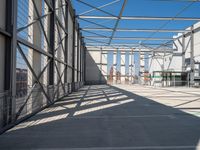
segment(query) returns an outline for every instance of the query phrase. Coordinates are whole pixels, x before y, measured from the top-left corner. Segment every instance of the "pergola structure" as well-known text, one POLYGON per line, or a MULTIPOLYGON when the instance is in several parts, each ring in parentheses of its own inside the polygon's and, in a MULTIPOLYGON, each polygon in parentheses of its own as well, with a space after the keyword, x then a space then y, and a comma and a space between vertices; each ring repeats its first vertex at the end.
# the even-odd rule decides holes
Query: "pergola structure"
MULTIPOLYGON (((194 47, 193 34, 199 31, 199 28, 195 28, 191 27, 186 29, 185 27, 181 28, 165 28, 169 23, 178 22, 191 22, 191 26, 196 22, 200 21, 200 17, 186 17, 180 16, 183 12, 187 10, 191 5, 195 3, 199 3, 199 0, 178 0, 156 1, 159 2, 181 2, 188 2, 188 4, 176 14, 172 16, 168 17, 150 16, 128 16, 124 15, 124 12, 128 6, 127 5, 128 1, 126 0, 121 1, 117 0, 98 6, 90 1, 76 0, 82 7, 91 8, 77 15, 77 17, 80 23, 80 28, 83 33, 83 38, 86 43, 87 50, 92 52, 93 51, 100 51, 100 58, 104 54, 108 54, 108 51, 113 51, 113 53, 122 52, 129 52, 131 55, 135 52, 139 52, 140 58, 144 60, 144 56, 147 51, 150 54, 152 58, 159 56, 164 57, 171 54, 178 55, 182 56, 183 68, 182 66, 184 72, 185 68, 185 58, 184 54, 189 44, 190 46, 191 55, 190 58, 191 70, 194 70, 194 47), (146 28, 130 27, 125 26, 135 21, 165 21, 160 27, 156 28, 152 28, 152 26, 148 26, 147 22, 146 28), (114 14, 104 8, 108 7, 113 5, 120 5, 120 9, 114 14), (182 53, 177 54, 178 46, 177 41, 182 47, 182 53), (188 37, 190 39, 184 47, 186 41, 184 40, 188 37), (108 26, 103 23, 109 22, 111 25, 108 26), (162 34, 162 36, 154 36, 158 33, 162 34), (124 22, 126 23, 120 26, 120 22, 124 22), (97 13, 90 14, 94 12, 97 13), (89 25, 84 25, 87 23, 89 25)), ((100 64, 105 65, 107 64, 101 60, 100 64)), ((144 62, 140 62, 140 65, 144 66, 144 62)), ((104 76, 108 76, 108 73, 104 75, 104 76)), ((133 67, 133 64, 129 65, 133 67)), ((100 69, 102 66, 100 65, 100 69)), ((134 15, 134 9, 133 12, 134 15)))
POLYGON ((134 1, 130 0, 112 0, 108 3, 104 1, 77 0, 1 0, 0 9, 0 53, 0 132, 4 131, 12 126, 16 123, 40 111, 42 108, 47 107, 68 94, 77 90, 86 83, 89 79, 98 83, 105 83, 109 76, 109 73, 113 73, 113 68, 108 71, 108 56, 110 51, 114 54, 112 66, 116 68, 120 65, 116 62, 119 61, 123 72, 118 71, 112 75, 117 79, 133 76, 133 68, 135 68, 133 60, 133 53, 138 52, 139 54, 140 71, 144 73, 145 57, 145 53, 149 53, 151 58, 155 58, 162 71, 165 66, 161 64, 164 57, 170 55, 182 57, 182 70, 185 71, 187 66, 185 64, 186 60, 185 55, 186 51, 189 51, 190 81, 194 80, 194 71, 195 66, 194 55, 194 39, 200 39, 193 36, 199 31, 200 27, 193 26, 194 23, 200 21, 200 18, 196 17, 180 16, 181 13, 195 3, 199 4, 200 0, 151 0, 149 1, 162 2, 166 1, 175 2, 185 2, 188 4, 176 14, 170 17, 148 16, 142 16, 134 15, 128 16, 124 14, 128 7, 128 3, 134 1), (157 28, 147 23, 142 27, 131 26, 130 23, 138 21, 164 21, 164 24, 157 28), (175 22, 177 21, 191 22, 188 25, 181 28, 165 28, 169 22, 175 22), (125 72, 126 60, 125 62, 127 52, 129 56, 128 68, 132 71, 128 76, 125 72), (114 5, 114 12, 104 9, 114 5), (120 52, 122 60, 116 60, 120 52), (105 3, 99 6, 95 2, 105 3), (75 4, 82 4, 81 9, 75 4), (87 10, 81 13, 77 11, 80 10, 87 10), (154 35, 160 33, 158 37, 154 35), (181 53, 177 50, 181 48, 181 53))
MULTIPOLYGON (((146 51, 152 51, 152 48, 147 49, 147 45, 149 47, 153 45, 153 50, 155 51, 161 47, 165 47, 168 49, 171 47, 171 51, 166 51, 171 52, 174 50, 172 46, 175 40, 179 38, 167 37, 155 37, 151 36, 147 37, 123 36, 117 36, 115 32, 126 32, 124 33, 131 32, 134 36, 134 32, 147 33, 153 33, 151 34, 160 33, 174 33, 174 34, 181 33, 182 35, 186 35, 194 32, 193 30, 183 29, 165 29, 164 26, 157 29, 145 28, 147 29, 129 28, 123 28, 119 27, 120 21, 126 20, 127 24, 131 21, 139 21, 137 20, 149 21, 200 21, 200 18, 194 17, 178 17, 178 14, 172 17, 168 17, 146 16, 124 16, 123 13, 127 6, 127 0, 124 0, 122 4, 120 9, 119 14, 113 14, 107 11, 103 10, 103 8, 117 3, 120 1, 118 0, 114 1, 103 5, 98 7, 93 5, 89 2, 86 2, 82 0, 76 0, 80 3, 86 6, 91 8, 91 10, 86 11, 76 16, 80 21, 84 21, 94 25, 97 27, 87 27, 81 26, 81 31, 89 33, 94 35, 92 36, 83 36, 86 42, 86 45, 89 51, 93 48, 102 48, 103 50, 114 49, 122 49, 120 50, 129 49, 133 49, 137 51, 138 48, 145 47, 146 51), (114 22, 114 27, 108 27, 98 22, 104 20, 102 21, 108 20, 114 22), (98 11, 106 15, 90 15, 88 14, 94 11, 98 11), (98 33, 100 31, 108 32, 111 36, 106 36, 98 33), (113 42, 113 40, 121 40, 120 43, 113 42), (154 41, 150 43, 145 43, 145 41, 154 41), (131 41, 131 43, 127 43, 127 40, 131 41), (158 43, 154 42, 156 41, 161 41, 158 43), (134 41, 138 41, 139 39, 139 43, 134 41)), ((192 3, 199 2, 198 0, 186 0, 182 1, 176 0, 170 2, 188 2, 192 3)), ((166 52, 164 48, 162 53, 166 52)), ((161 52, 159 49, 159 53, 161 52)))
POLYGON ((139 149, 143 150, 156 149, 200 149, 200 136, 199 132, 200 118, 200 87, 200 71, 200 0, 0 0, 0 137, 0 150, 5 149, 56 149, 79 150, 127 150, 139 149), (188 13, 189 8, 193 11, 188 13), (173 5, 173 8, 167 7, 173 5))

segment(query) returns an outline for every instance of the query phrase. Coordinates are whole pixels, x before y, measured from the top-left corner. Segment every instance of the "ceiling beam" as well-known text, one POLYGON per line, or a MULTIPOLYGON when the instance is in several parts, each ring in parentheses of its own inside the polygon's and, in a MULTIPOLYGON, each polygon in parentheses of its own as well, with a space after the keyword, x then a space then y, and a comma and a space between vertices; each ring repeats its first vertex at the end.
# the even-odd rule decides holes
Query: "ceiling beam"
MULTIPOLYGON (((162 40, 160 41, 165 40, 173 40, 173 38, 163 37, 158 38, 160 37, 153 38, 155 37, 148 38, 146 37, 114 37, 111 39, 116 40, 157 40, 155 41, 159 40, 158 41, 162 40)), ((81 38, 88 39, 94 39, 92 40, 97 39, 102 40, 105 39, 103 40, 110 39, 110 37, 106 37, 92 36, 85 36, 81 38)))
POLYGON ((87 50, 90 51, 98 51, 96 52, 105 51, 115 51, 117 50, 121 52, 133 51, 134 52, 152 52, 167 53, 173 53, 174 50, 172 49, 167 48, 165 49, 156 49, 154 50, 146 48, 132 47, 134 48, 120 48, 104 47, 87 47, 87 50))
MULTIPOLYGON (((170 32, 175 33, 181 33, 190 32, 190 30, 186 30, 172 29, 133 29, 121 28, 117 28, 116 31, 119 32, 165 32, 163 33, 167 32, 166 33, 170 32)), ((82 31, 106 31, 111 32, 114 30, 111 28, 81 28, 82 31)))
POLYGON ((92 5, 81 0, 77 0, 78 2, 83 4, 87 6, 102 12, 110 16, 111 16, 115 17, 116 16, 112 14, 99 8, 92 5))
POLYGON ((117 20, 113 29, 112 34, 108 43, 109 45, 111 43, 114 36, 117 28, 120 20, 122 16, 124 10, 127 2, 127 0, 124 0, 123 4, 121 9, 117 20))
MULTIPOLYGON (((121 16, 121 18, 119 19, 124 20, 169 20, 174 21, 172 20, 183 21, 200 21, 200 18, 192 17, 158 17, 142 16, 121 16)), ((110 16, 88 16, 81 15, 77 16, 78 18, 83 19, 105 19, 114 20, 118 20, 118 17, 110 16)))
MULTIPOLYGON (((116 47, 123 46, 128 46, 129 47, 134 46, 138 46, 141 44, 137 43, 113 43, 108 46, 118 46, 116 47)), ((155 45, 155 46, 159 45, 170 46, 174 44, 172 43, 142 43, 145 45, 155 45)), ((87 42, 86 45, 93 46, 106 46, 106 44, 102 44, 95 42, 87 42)))

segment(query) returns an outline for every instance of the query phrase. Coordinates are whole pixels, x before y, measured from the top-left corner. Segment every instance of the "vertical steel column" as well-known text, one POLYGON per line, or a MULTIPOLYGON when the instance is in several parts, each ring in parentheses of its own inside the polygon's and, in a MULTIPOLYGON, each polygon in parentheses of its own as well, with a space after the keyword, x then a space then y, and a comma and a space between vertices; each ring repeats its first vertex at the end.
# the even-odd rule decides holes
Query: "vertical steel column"
MULTIPOLYGON (((82 43, 83 45, 81 38, 82 40, 82 34, 80 32, 80 38, 79 36, 80 40, 80 59, 79 64, 80 68, 79 66, 80 73, 79 76, 80 82, 82 82, 82 43)), ((81 84, 82 84, 83 83, 81 83, 81 84)))
POLYGON ((190 76, 190 85, 193 86, 194 84, 194 64, 195 66, 194 61, 194 36, 193 25, 191 28, 191 33, 190 35, 191 37, 190 49, 191 48, 190 54, 191 52, 190 57, 190 65, 191 69, 190 76))
POLYGON ((50 38, 50 46, 49 53, 51 53, 53 57, 48 59, 51 59, 51 61, 49 65, 49 85, 52 86, 54 92, 54 86, 53 88, 54 82, 54 73, 55 69, 54 71, 55 61, 55 51, 54 53, 55 47, 54 43, 55 39, 55 10, 54 12, 55 8, 55 0, 51 0, 52 8, 54 10, 50 10, 52 11, 52 14, 50 16, 50 25, 49 29, 50 35, 49 40, 50 38))
POLYGON ((77 34, 77 82, 79 82, 80 81, 79 76, 80 72, 79 67, 79 60, 80 62, 79 57, 80 59, 79 55, 80 45, 79 41, 80 35, 79 24, 77 24, 77 29, 78 27, 77 34))
POLYGON ((72 19, 73 17, 73 42, 72 46, 73 44, 72 55, 72 91, 76 90, 75 89, 75 70, 76 72, 75 67, 75 45, 76 47, 75 42, 75 35, 76 23, 75 10, 73 10, 74 13, 72 19))
POLYGON ((15 99, 16 91, 16 55, 17 35, 17 0, 6 0, 6 29, 12 36, 12 38, 7 38, 6 41, 5 61, 5 73, 4 71, 5 77, 4 88, 5 92, 8 92, 8 97, 5 97, 4 102, 5 106, 4 104, 5 113, 3 117, 4 122, 3 126, 7 125, 7 124, 15 121, 15 109, 16 103, 15 99))
MULTIPOLYGON (((69 5, 68 1, 66 1, 67 3, 65 11, 66 15, 65 14, 66 18, 65 21, 66 19, 65 24, 65 29, 67 32, 67 34, 65 38, 65 63, 68 65, 68 26, 69 28, 68 23, 68 19, 69 5)), ((67 83, 67 78, 68 78, 67 74, 68 70, 68 66, 65 68, 64 81, 64 83, 67 83)))

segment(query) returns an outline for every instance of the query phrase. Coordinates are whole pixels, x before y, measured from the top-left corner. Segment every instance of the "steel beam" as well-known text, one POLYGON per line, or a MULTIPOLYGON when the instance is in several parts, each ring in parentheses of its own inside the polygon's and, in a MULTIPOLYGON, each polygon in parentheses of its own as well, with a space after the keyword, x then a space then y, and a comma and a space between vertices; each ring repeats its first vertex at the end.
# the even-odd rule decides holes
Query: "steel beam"
POLYGON ((80 35, 79 30, 79 26, 78 28, 77 35, 76 39, 77 37, 77 76, 76 74, 77 78, 77 83, 79 80, 79 57, 80 59, 79 54, 80 54, 79 51, 79 45, 80 47, 79 40, 80 35))
MULTIPOLYGON (((174 21, 172 20, 181 21, 200 21, 200 18, 192 17, 158 17, 142 16, 123 16, 119 19, 124 20, 167 20, 174 21)), ((78 18, 83 19, 102 19, 106 20, 104 19, 113 20, 118 20, 118 17, 108 16, 87 16, 82 15, 78 16, 78 18)))
MULTIPOLYGON (((65 61, 64 59, 65 63, 69 64, 68 63, 68 18, 69 20, 68 16, 69 8, 69 4, 67 3, 65 11, 66 14, 65 18, 66 16, 65 21, 66 19, 65 23, 65 27, 67 32, 65 39, 65 51, 64 56, 65 54, 65 61)), ((67 79, 68 77, 67 73, 68 71, 68 67, 65 68, 64 79, 65 83, 67 83, 67 79)))
MULTIPOLYGON (((50 16, 50 19, 49 34, 50 47, 49 52, 52 56, 53 57, 48 57, 48 59, 51 59, 48 72, 49 76, 48 83, 49 81, 49 85, 54 85, 54 72, 55 58, 54 60, 55 56, 54 58, 55 54, 55 43, 54 45, 55 36, 54 38, 55 32, 55 13, 53 10, 50 16)), ((51 0, 51 8, 49 7, 50 10, 52 8, 54 11, 55 7, 55 0, 51 0)))
MULTIPOLYGON (((138 43, 115 43, 108 45, 114 47, 114 46, 119 47, 123 47, 123 46, 127 47, 125 46, 130 47, 138 46, 140 44, 138 43)), ((96 42, 95 43, 89 42, 91 43, 87 42, 86 46, 106 46, 106 44, 100 44, 96 42), (97 45, 94 45, 95 44, 97 45)), ((165 43, 142 43, 145 45, 156 45, 154 46, 163 44, 165 43)), ((165 47, 166 46, 170 46, 173 44, 165 44, 165 47)))
POLYGON ((83 4, 87 6, 102 12, 110 16, 116 16, 112 14, 99 8, 92 5, 81 0, 77 0, 78 2, 83 4))
POLYGON ((38 52, 39 53, 44 54, 44 55, 49 57, 53 57, 53 55, 45 51, 39 47, 23 39, 19 37, 17 37, 17 41, 22 44, 38 52))
MULTIPOLYGON (((150 40, 155 41, 153 40, 158 41, 169 40, 173 40, 173 38, 163 37, 158 38, 160 37, 153 38, 155 37, 147 38, 149 37, 112 37, 113 40, 150 40)), ((110 39, 110 37, 106 37, 94 36, 86 36, 82 38, 87 39, 93 39, 91 40, 97 39, 101 40, 106 39, 110 39)))
POLYGON ((98 9, 100 9, 113 4, 119 2, 120 2, 120 0, 116 0, 114 1, 113 1, 104 5, 97 7, 94 8, 90 10, 86 11, 82 13, 80 13, 80 15, 84 15, 98 9))
POLYGON ((3 29, 0 28, 0 34, 1 34, 8 37, 12 37, 12 35, 8 32, 3 29))
MULTIPOLYGON (((175 33, 181 33, 190 32, 190 30, 186 30, 172 29, 131 29, 121 28, 117 28, 116 31, 119 32, 165 32, 163 33, 167 32, 166 33, 170 32, 175 33)), ((83 28, 80 30, 85 31, 106 31, 111 32, 114 30, 111 28, 83 28)))
POLYGON ((74 85, 75 79, 75 48, 76 46, 75 41, 75 37, 76 33, 75 35, 76 27, 76 19, 75 14, 73 17, 72 15, 73 25, 73 31, 72 36, 73 34, 73 41, 72 39, 73 44, 71 45, 73 45, 72 54, 72 91, 76 90, 75 89, 75 85, 74 87, 75 83, 74 85))
MULTIPOLYGON (((119 49, 120 52, 125 52, 130 51, 137 52, 141 51, 142 52, 152 52, 152 50, 145 48, 140 48, 142 49, 136 48, 134 49, 133 47, 133 51, 131 48, 122 48, 124 49, 119 49)), ((164 53, 164 52, 169 53, 173 53, 173 50, 171 49, 163 49, 161 50, 153 50, 153 52, 164 53)), ((111 51, 115 51, 119 48, 102 48, 102 51, 105 52, 111 51)), ((87 51, 101 51, 99 47, 99 49, 95 48, 87 48, 87 51)))
POLYGON ((113 29, 113 30, 112 34, 108 43, 110 45, 111 42, 115 34, 117 28, 120 20, 122 16, 124 10, 127 2, 127 0, 124 0, 123 4, 121 9, 117 20, 113 29))

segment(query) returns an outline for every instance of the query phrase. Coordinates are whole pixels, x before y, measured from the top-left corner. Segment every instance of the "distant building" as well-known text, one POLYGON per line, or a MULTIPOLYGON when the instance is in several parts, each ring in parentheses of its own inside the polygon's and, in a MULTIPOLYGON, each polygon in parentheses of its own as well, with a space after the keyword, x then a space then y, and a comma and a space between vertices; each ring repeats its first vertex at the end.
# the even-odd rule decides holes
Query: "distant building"
POLYGON ((27 69, 16 68, 16 97, 25 97, 23 96, 27 95, 28 85, 28 74, 27 69))

